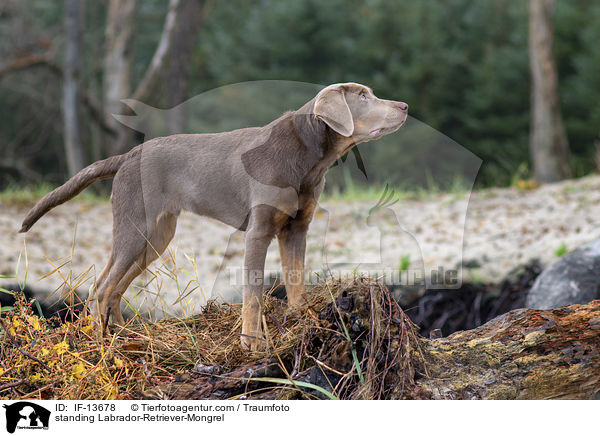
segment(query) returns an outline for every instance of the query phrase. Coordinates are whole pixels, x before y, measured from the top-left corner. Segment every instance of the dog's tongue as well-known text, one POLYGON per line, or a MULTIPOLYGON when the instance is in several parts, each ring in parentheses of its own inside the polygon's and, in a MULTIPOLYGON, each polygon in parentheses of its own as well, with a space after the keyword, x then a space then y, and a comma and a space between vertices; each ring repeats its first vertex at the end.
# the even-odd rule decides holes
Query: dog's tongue
POLYGON ((381 130, 382 129, 375 129, 371 131, 370 130, 370 135, 373 136, 377 135, 381 130))

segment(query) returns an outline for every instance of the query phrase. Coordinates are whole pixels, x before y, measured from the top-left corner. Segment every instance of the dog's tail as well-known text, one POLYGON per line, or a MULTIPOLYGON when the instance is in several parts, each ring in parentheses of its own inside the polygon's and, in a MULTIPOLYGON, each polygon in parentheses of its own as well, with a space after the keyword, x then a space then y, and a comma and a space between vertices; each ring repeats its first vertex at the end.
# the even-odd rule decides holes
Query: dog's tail
POLYGON ((36 203, 34 207, 30 210, 24 219, 19 233, 27 232, 43 215, 53 208, 69 200, 74 197, 97 180, 99 180, 113 177, 117 172, 123 163, 128 157, 130 153, 111 157, 98 161, 81 170, 64 184, 46 195, 36 203))

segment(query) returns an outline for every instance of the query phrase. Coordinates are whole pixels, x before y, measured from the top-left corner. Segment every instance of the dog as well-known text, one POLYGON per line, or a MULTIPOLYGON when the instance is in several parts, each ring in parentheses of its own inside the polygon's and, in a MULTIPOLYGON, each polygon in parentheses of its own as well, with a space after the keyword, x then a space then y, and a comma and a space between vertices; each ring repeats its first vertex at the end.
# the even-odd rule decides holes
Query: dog
POLYGON ((302 306, 305 294, 304 269, 307 231, 325 182, 325 175, 330 166, 357 144, 376 139, 399 129, 406 121, 409 106, 403 102, 379 99, 368 86, 355 83, 341 83, 327 86, 301 108, 284 114, 267 125, 211 134, 180 134, 152 139, 123 154, 98 161, 83 169, 64 184, 41 199, 25 216, 20 232, 27 232, 40 217, 56 206, 72 198, 97 180, 114 177, 111 198, 113 213, 113 243, 108 263, 90 290, 87 305, 96 317, 107 324, 110 315, 114 323, 124 323, 120 308, 121 298, 130 284, 146 267, 163 253, 174 235, 179 211, 185 210, 213 218, 245 232, 244 280, 241 345, 248 350, 258 350, 264 341, 261 326, 262 320, 264 269, 267 250, 274 237, 278 239, 283 277, 290 307, 302 306))

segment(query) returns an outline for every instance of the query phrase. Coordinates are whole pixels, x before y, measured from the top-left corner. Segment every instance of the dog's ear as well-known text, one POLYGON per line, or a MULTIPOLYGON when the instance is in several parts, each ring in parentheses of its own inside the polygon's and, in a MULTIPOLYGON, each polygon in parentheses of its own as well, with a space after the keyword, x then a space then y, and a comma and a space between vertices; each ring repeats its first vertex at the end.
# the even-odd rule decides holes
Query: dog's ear
POLYGON ((335 131, 343 136, 348 137, 352 135, 354 130, 354 123, 350 109, 346 101, 343 88, 339 87, 328 87, 323 90, 317 95, 313 111, 316 116, 321 119, 335 131))

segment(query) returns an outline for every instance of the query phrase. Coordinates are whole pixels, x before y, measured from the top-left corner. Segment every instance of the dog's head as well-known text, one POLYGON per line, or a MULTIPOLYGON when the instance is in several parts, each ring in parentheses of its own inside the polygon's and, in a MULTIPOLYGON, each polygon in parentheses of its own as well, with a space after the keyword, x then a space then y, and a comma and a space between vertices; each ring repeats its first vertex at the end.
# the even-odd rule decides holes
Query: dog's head
POLYGON ((344 137, 349 138, 355 144, 376 139, 396 131, 403 125, 407 118, 408 104, 401 102, 381 99, 375 96, 370 88, 356 83, 341 83, 328 86, 319 92, 316 97, 313 111, 316 117, 320 119, 336 132, 344 137))

